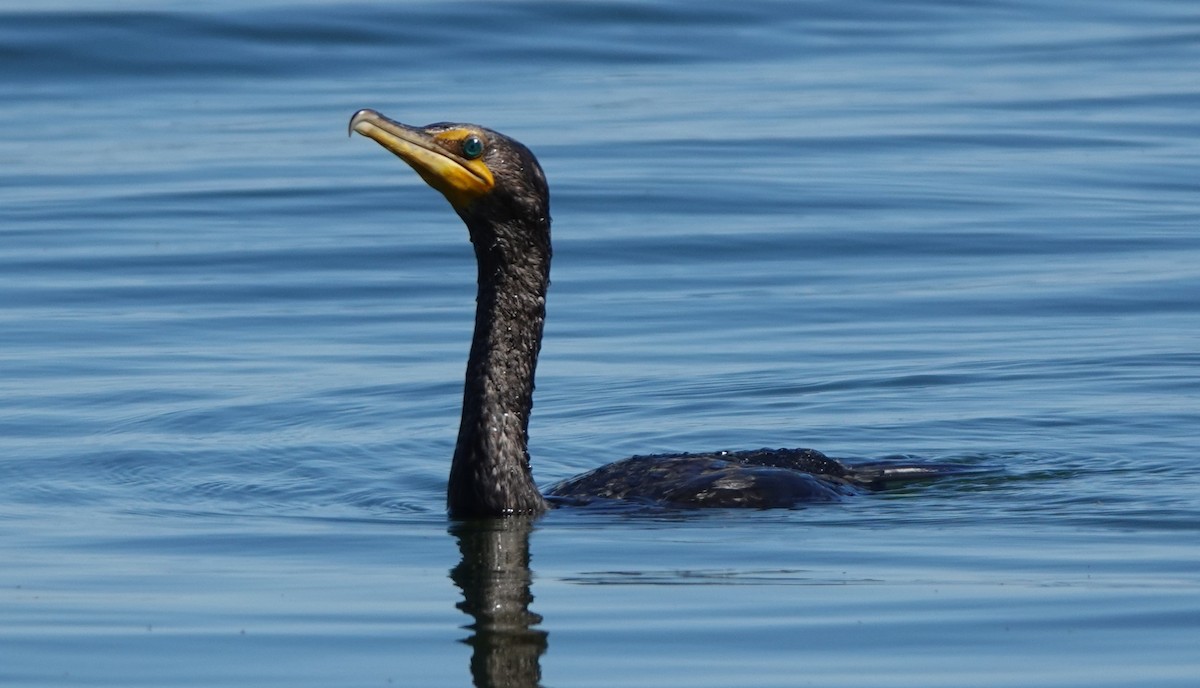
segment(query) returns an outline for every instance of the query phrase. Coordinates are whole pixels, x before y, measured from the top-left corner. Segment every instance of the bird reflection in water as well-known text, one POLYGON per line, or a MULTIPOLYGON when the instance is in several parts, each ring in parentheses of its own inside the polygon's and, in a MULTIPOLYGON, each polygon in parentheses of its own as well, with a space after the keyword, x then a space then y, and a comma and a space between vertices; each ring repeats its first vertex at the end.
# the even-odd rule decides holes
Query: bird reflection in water
POLYGON ((475 688, 535 688, 540 682, 540 659, 548 644, 548 633, 534 627, 542 621, 541 616, 528 609, 532 601, 529 541, 533 521, 531 517, 514 516, 509 518, 456 521, 448 528, 458 541, 462 561, 450 571, 450 577, 463 592, 463 601, 456 606, 474 619, 467 627, 473 634, 462 641, 473 648, 470 666, 475 688))

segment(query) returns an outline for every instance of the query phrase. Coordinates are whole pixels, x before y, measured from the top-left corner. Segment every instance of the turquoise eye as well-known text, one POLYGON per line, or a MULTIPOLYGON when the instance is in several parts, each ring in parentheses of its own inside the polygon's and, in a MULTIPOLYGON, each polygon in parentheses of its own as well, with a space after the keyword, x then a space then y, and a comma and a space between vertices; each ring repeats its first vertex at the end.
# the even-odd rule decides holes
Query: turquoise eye
POLYGON ((477 159, 482 155, 484 147, 483 141, 477 135, 469 135, 461 141, 461 148, 463 156, 469 159, 477 159))

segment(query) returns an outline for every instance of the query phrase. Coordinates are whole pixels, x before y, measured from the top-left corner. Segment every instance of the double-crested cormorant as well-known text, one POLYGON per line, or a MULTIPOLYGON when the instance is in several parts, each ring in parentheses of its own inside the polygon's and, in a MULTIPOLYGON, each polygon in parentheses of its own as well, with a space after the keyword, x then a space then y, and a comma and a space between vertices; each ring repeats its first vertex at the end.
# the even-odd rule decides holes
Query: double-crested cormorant
POLYGON ((478 263, 478 290, 475 328, 467 366, 461 422, 448 483, 448 512, 455 517, 540 513, 553 505, 619 499, 677 506, 790 507, 803 502, 827 501, 893 481, 944 474, 949 467, 876 464, 849 466, 808 448, 632 457, 613 463, 539 491, 531 474, 527 434, 537 360, 542 337, 551 257, 549 189, 540 165, 526 146, 495 131, 472 124, 439 123, 417 128, 397 122, 366 108, 352 115, 349 128, 375 141, 408 163, 427 183, 445 196, 468 228, 478 263))

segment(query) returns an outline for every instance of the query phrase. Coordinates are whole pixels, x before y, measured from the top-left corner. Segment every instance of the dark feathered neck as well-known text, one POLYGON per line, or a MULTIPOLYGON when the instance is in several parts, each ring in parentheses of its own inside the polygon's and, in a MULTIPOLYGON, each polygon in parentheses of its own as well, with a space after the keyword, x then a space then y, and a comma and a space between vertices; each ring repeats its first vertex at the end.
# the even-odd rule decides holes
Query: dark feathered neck
POLYGON ((467 219, 478 262, 478 289, 475 328, 466 374, 461 423, 451 470, 448 491, 448 509, 454 517, 543 512, 547 505, 533 481, 528 451, 528 430, 536 366, 542 338, 550 264, 549 217, 535 219, 479 222, 467 219))

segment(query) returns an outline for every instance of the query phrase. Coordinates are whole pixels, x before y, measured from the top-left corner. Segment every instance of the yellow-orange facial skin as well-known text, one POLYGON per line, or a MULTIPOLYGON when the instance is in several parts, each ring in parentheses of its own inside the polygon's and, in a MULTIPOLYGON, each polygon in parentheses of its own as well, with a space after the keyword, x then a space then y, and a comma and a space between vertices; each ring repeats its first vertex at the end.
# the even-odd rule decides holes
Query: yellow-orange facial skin
POLYGON ((456 209, 464 209, 479 198, 490 193, 495 183, 492 173, 482 158, 469 159, 461 154, 463 140, 473 135, 485 140, 483 133, 463 128, 456 128, 433 133, 393 121, 372 110, 359 110, 351 120, 349 129, 375 141, 405 161, 432 187, 442 193, 456 209))

